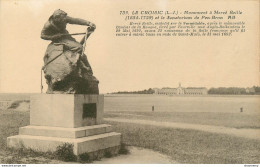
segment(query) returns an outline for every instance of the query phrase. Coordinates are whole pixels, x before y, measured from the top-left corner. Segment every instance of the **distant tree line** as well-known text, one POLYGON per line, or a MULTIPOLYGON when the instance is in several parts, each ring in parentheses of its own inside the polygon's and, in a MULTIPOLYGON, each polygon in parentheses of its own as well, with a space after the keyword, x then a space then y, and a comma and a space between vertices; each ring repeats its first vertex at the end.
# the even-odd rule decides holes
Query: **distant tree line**
POLYGON ((253 95, 258 94, 259 96, 260 92, 260 87, 258 86, 254 86, 250 88, 246 88, 232 87, 223 87, 215 88, 211 88, 208 90, 208 94, 235 94, 233 95, 246 94, 253 95))
POLYGON ((111 94, 153 94, 154 92, 154 90, 150 88, 148 89, 147 89, 139 91, 124 91, 114 92, 111 94))
POLYGON ((256 86, 258 87, 254 86, 253 88, 255 89, 256 94, 260 94, 260 87, 256 86))
MULTIPOLYGON (((260 95, 260 86, 254 86, 250 88, 231 87, 227 87, 211 88, 208 90, 208 94, 218 94, 235 95, 260 95)), ((110 94, 153 94, 154 92, 155 91, 151 88, 147 89, 138 91, 124 91, 114 92, 110 94)))

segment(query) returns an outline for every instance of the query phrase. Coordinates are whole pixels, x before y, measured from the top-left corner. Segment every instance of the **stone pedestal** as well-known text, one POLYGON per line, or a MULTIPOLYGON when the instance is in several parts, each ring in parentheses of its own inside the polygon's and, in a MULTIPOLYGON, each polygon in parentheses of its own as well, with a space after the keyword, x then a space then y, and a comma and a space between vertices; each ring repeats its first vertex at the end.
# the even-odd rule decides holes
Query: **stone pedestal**
POLYGON ((15 148, 23 147, 30 148, 39 151, 55 151, 57 147, 65 143, 73 144, 73 150, 76 156, 83 153, 90 153, 94 154, 97 152, 101 152, 105 150, 115 152, 120 148, 121 133, 112 132, 112 126, 102 123, 103 119, 104 101, 104 95, 92 95, 70 94, 40 94, 38 95, 31 96, 30 109, 30 125, 28 126, 19 128, 19 135, 8 137, 7 142, 8 147, 17 147, 15 148))

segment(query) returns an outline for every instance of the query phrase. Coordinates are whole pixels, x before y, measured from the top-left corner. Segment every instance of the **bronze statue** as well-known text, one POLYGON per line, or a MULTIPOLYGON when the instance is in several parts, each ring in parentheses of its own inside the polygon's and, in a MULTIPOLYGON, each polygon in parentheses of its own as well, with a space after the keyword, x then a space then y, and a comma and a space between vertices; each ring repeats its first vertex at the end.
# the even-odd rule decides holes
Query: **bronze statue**
POLYGON ((98 85, 99 81, 94 77, 92 69, 84 52, 86 41, 96 28, 95 24, 88 21, 82 19, 74 18, 67 16, 67 13, 59 9, 54 12, 53 14, 45 24, 42 30, 41 34, 41 38, 45 40, 49 40, 53 41, 49 44, 44 57, 44 64, 43 69, 48 87, 47 93, 65 93, 88 94, 99 94, 98 85), (88 26, 86 33, 81 33, 71 34, 66 30, 66 26, 68 23, 71 24, 83 25, 88 26), (85 35, 81 41, 77 42, 71 35, 78 35, 83 34, 85 35))

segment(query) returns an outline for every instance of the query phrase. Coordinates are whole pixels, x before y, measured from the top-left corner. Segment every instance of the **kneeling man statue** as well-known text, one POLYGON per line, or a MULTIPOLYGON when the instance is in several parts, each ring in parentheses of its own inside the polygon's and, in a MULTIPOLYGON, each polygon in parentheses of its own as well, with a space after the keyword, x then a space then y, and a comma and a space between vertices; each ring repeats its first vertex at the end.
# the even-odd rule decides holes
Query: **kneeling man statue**
POLYGON ((69 17, 66 12, 59 9, 55 11, 45 24, 42 30, 41 34, 41 38, 45 40, 49 40, 53 41, 48 45, 44 58, 44 65, 42 69, 44 72, 46 80, 48 87, 47 93, 57 93, 80 94, 99 94, 98 83, 100 82, 93 76, 93 72, 86 55, 84 53, 86 41, 91 34, 96 29, 96 25, 88 21, 82 19, 69 17), (83 25, 87 26, 86 33, 82 33, 71 34, 66 30, 66 26, 68 23, 71 24, 83 25), (81 35, 81 34, 85 35, 81 41, 77 42, 71 35, 81 35))

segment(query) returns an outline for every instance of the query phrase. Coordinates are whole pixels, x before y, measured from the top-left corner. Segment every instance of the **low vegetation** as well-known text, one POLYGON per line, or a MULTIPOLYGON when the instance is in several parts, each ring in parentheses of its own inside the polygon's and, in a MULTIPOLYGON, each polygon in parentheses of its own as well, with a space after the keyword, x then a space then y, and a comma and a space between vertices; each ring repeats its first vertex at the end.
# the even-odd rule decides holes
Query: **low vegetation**
POLYGON ((55 152, 54 151, 54 155, 56 155, 57 159, 67 162, 72 161, 70 162, 74 162, 77 161, 77 157, 73 152, 73 145, 68 143, 63 144, 65 145, 58 146, 55 152))
POLYGON ((7 108, 10 109, 17 109, 15 108, 19 107, 20 103, 26 102, 27 103, 31 102, 28 100, 19 100, 12 102, 12 104, 7 108))
POLYGON ((154 92, 155 91, 151 88, 147 89, 146 89, 138 91, 124 91, 114 92, 110 94, 153 94, 154 92))
POLYGON ((212 94, 229 95, 259 95, 260 93, 260 87, 256 86, 252 86, 254 87, 248 88, 231 87, 223 87, 215 88, 211 88, 208 90, 208 94, 212 94))
POLYGON ((82 153, 84 154, 80 154, 78 157, 78 161, 82 163, 91 163, 92 161, 88 153, 82 153))
POLYGON ((129 154, 129 150, 128 150, 126 145, 123 143, 122 143, 118 153, 121 154, 125 154, 123 155, 129 154))

